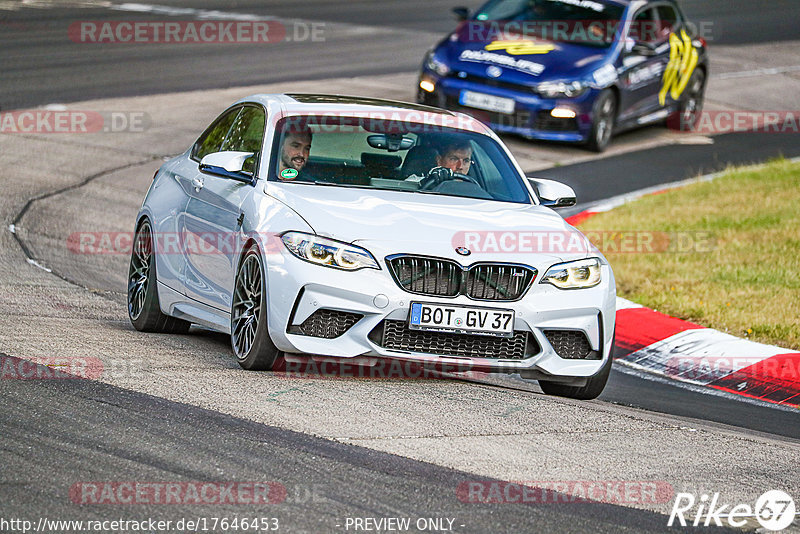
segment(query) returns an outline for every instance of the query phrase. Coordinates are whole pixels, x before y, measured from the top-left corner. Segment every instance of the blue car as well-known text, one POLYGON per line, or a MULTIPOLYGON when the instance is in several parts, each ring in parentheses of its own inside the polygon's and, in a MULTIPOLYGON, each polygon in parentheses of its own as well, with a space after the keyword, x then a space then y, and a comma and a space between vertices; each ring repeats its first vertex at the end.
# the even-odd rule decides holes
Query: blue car
POLYGON ((532 139, 580 143, 597 152, 605 150, 614 133, 668 119, 673 127, 689 130, 696 122, 702 109, 708 72, 707 43, 673 0, 490 0, 472 14, 465 8, 453 9, 461 22, 455 30, 425 55, 419 79, 417 101, 421 103, 467 113, 490 125, 496 132, 516 134, 532 139))

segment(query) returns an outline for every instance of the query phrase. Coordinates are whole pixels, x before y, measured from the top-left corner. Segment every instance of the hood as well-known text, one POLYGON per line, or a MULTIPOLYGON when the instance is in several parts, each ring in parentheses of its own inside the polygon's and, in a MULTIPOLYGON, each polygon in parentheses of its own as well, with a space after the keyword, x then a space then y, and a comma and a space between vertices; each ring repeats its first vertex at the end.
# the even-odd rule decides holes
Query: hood
POLYGON ((495 78, 505 82, 521 84, 534 84, 551 80, 578 79, 586 77, 609 61, 613 47, 604 47, 535 38, 526 40, 536 53, 525 54, 526 47, 513 48, 526 41, 505 41, 512 44, 505 48, 499 47, 499 41, 477 39, 474 34, 466 36, 465 31, 457 31, 454 38, 443 41, 436 53, 445 61, 452 71, 483 78, 494 79, 487 75, 487 68, 494 66, 500 68, 501 74, 495 78))
POLYGON ((476 253, 470 255, 469 262, 486 260, 519 261, 520 256, 534 255, 540 260, 562 261, 566 258, 586 256, 586 239, 552 210, 541 206, 456 197, 306 184, 284 184, 269 182, 265 190, 267 194, 281 201, 302 216, 319 235, 366 247, 377 256, 399 253, 415 253, 465 260, 454 249, 465 245, 476 253), (530 242, 539 235, 556 236, 560 241, 581 240, 582 247, 538 247, 530 242), (527 239, 527 247, 517 246, 519 239, 527 239))

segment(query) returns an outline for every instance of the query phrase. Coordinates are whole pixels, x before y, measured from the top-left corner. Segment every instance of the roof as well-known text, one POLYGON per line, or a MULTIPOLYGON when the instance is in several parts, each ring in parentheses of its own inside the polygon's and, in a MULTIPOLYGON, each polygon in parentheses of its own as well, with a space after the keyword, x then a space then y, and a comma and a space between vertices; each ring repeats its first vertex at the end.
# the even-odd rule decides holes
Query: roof
POLYGON ((327 115, 365 117, 378 120, 403 121, 465 130, 488 135, 494 137, 493 132, 485 125, 478 120, 465 114, 423 105, 392 100, 366 97, 315 93, 290 93, 286 94, 255 94, 241 99, 236 103, 253 102, 260 103, 279 116, 316 115, 323 116, 327 115))

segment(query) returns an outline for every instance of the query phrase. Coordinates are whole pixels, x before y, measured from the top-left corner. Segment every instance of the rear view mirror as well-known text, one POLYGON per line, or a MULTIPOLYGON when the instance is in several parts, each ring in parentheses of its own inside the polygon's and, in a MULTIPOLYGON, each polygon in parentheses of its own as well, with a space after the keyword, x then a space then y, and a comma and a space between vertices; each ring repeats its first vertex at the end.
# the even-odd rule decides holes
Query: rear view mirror
POLYGON ((576 196, 574 191, 570 186, 556 181, 539 178, 531 178, 530 181, 537 193, 540 199, 541 205, 549 207, 554 209, 572 206, 576 205, 576 196))
POLYGON ((246 161, 256 155, 252 152, 223 151, 206 155, 201 161, 199 166, 199 170, 204 173, 232 179, 238 181, 252 184, 254 180, 252 169, 253 165, 246 161))
POLYGON ((386 150, 390 152, 395 152, 401 150, 408 150, 413 146, 415 142, 413 138, 403 136, 402 134, 377 134, 368 136, 367 141, 369 145, 373 148, 386 150))
POLYGON ((459 22, 469 19, 470 11, 467 7, 460 6, 458 7, 453 7, 452 11, 459 22))

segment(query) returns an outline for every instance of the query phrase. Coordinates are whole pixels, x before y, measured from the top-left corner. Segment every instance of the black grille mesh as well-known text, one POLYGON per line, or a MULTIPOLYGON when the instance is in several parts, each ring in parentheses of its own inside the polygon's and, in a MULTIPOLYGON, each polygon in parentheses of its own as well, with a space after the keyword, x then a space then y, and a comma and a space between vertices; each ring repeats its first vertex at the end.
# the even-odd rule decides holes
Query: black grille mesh
POLYGON ((583 359, 588 357, 592 351, 588 340, 586 336, 582 331, 566 330, 545 330, 544 334, 556 352, 561 358, 570 359, 583 359))
POLYGON ((289 333, 304 335, 314 337, 332 339, 342 335, 357 322, 362 318, 362 315, 358 314, 326 309, 320 309, 309 316, 302 324, 290 326, 289 333))
POLYGON ((477 264, 465 271, 462 266, 452 260, 412 256, 400 256, 387 261, 390 269, 398 285, 408 292, 426 295, 451 297, 462 294, 478 300, 509 301, 520 299, 536 276, 536 270, 521 266, 502 264, 477 264))
POLYGON ((437 296, 454 296, 458 294, 461 280, 461 267, 454 262, 443 260, 410 256, 404 256, 390 260, 390 265, 397 281, 402 288, 411 292, 437 296))
POLYGON ((534 274, 532 270, 524 267, 496 264, 475 265, 467 272, 466 293, 471 298, 485 300, 515 300, 521 297, 531 282, 534 274))
MULTIPOLYGON (((392 320, 384 320, 383 325, 383 333, 380 345, 385 348, 446 356, 454 356, 501 359, 522 359, 526 357, 526 348, 529 343, 529 333, 525 331, 515 331, 513 337, 509 338, 453 333, 446 333, 415 330, 409 329, 406 321, 392 320)), ((539 351, 534 349, 529 355, 539 351)))

